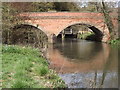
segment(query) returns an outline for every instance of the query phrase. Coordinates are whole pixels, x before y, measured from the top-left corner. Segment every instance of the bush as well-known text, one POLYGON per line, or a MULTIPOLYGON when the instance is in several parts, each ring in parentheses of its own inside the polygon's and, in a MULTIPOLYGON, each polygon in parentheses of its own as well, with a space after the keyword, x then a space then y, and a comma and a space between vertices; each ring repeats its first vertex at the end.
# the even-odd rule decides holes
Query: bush
POLYGON ((109 41, 110 44, 115 45, 120 45, 120 39, 115 39, 117 40, 113 40, 109 41))

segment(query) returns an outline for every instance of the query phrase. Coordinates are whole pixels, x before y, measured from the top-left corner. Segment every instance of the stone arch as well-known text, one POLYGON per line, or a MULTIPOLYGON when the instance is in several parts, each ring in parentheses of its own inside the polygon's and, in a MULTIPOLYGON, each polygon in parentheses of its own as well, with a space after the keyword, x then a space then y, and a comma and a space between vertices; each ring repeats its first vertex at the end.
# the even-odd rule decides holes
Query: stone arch
MULTIPOLYGON (((16 41, 15 40, 20 40, 21 38, 19 36, 21 35, 24 34, 23 37, 24 37, 24 35, 26 35, 25 33, 27 33, 28 34, 29 33, 31 36, 30 37, 31 37, 31 39, 28 40, 32 40, 31 42, 28 42, 32 44, 32 42, 35 42, 36 41, 36 44, 40 44, 39 42, 43 40, 40 40, 40 38, 41 36, 40 36, 40 33, 42 33, 42 35, 45 36, 47 41, 48 41, 48 35, 46 34, 46 32, 44 32, 44 30, 41 29, 41 27, 37 25, 34 25, 34 24, 26 24, 25 22, 24 24, 19 24, 14 26, 14 27, 12 28, 12 39, 11 39, 13 41, 12 44, 15 44, 16 41), (20 35, 16 35, 17 37, 14 36, 15 35, 15 33, 20 33, 20 35), (23 31, 21 30, 21 31, 19 31, 19 29, 23 29, 23 31), (14 40, 13 38, 17 38, 14 40), (32 37, 34 40, 32 40, 32 37), (26 31, 26 30, 28 30, 26 31), (30 29, 29 29, 30 28, 30 29), (21 32, 21 33, 20 32, 21 32), (44 35, 43 34, 44 34, 44 35)), ((28 36, 27 37, 28 38, 28 36)), ((24 40, 24 39, 23 39, 24 40)), ((18 41, 19 42, 19 41, 18 41)), ((42 42, 41 42, 42 43, 42 42)))

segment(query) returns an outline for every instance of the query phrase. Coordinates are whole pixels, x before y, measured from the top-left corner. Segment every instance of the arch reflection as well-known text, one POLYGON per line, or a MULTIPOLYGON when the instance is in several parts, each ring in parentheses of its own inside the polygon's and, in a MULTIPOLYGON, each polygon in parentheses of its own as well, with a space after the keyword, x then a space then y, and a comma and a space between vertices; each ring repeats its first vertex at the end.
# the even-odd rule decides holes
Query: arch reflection
MULTIPOLYGON (((51 62, 50 67, 56 70, 57 72, 62 73, 82 72, 86 72, 96 70, 102 70, 104 67, 108 59, 110 51, 110 47, 107 44, 103 43, 99 44, 101 43, 89 42, 83 41, 79 41, 79 42, 74 41, 72 42, 67 42, 69 43, 65 42, 51 45, 49 45, 46 56, 47 56, 47 57, 50 61, 51 62)), ((111 68, 112 69, 115 67, 111 68)))

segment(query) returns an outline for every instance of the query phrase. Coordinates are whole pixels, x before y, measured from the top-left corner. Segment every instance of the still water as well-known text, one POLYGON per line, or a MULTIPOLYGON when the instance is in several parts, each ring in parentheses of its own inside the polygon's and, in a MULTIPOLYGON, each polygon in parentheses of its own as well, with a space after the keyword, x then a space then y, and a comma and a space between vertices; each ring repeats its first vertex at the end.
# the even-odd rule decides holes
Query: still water
POLYGON ((46 56, 50 62, 50 68, 54 69, 65 82, 68 87, 71 88, 117 88, 118 86, 118 50, 117 48, 113 48, 109 45, 105 43, 95 42, 88 41, 84 40, 68 39, 66 39, 63 41, 58 40, 56 43, 52 44, 49 45, 47 51, 46 56))

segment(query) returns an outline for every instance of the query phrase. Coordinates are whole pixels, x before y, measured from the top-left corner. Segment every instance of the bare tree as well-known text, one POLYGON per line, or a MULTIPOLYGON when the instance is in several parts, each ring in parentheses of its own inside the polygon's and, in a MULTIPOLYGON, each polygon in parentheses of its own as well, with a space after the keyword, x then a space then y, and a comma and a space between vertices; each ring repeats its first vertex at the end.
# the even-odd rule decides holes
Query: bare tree
POLYGON ((111 37, 111 39, 116 39, 116 32, 115 32, 113 23, 110 15, 110 11, 108 9, 107 4, 104 4, 106 3, 102 0, 101 5, 101 9, 103 13, 105 21, 105 23, 106 23, 110 33, 111 37))

